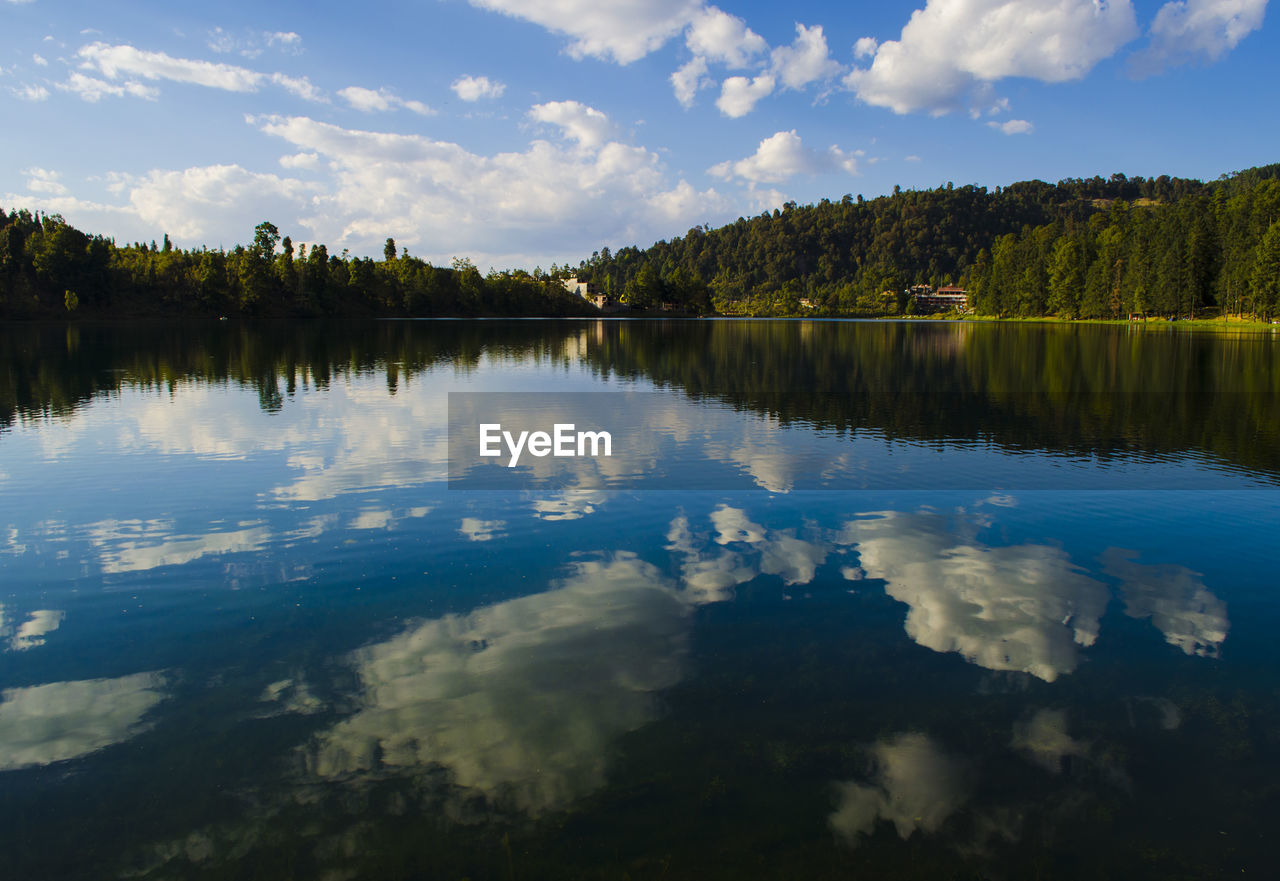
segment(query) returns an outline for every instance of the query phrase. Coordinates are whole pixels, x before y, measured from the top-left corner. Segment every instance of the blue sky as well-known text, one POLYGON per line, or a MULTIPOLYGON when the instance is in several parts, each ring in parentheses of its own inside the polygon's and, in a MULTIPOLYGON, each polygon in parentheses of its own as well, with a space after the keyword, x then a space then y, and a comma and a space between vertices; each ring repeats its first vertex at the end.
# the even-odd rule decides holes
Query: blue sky
POLYGON ((250 240, 256 223, 269 219, 296 242, 324 242, 334 254, 380 255, 386 236, 435 263, 466 255, 484 269, 575 262, 603 246, 649 245, 704 223, 717 226, 782 204, 956 183, 996 187, 1021 179, 1166 174, 1202 178, 1280 160, 1278 27, 1265 16, 1267 0, 916 0, 912 2, 706 2, 702 0, 422 0, 415 2, 203 5, 0 0, 0 207, 58 212, 80 228, 129 241, 171 236, 178 246, 230 247, 250 240))

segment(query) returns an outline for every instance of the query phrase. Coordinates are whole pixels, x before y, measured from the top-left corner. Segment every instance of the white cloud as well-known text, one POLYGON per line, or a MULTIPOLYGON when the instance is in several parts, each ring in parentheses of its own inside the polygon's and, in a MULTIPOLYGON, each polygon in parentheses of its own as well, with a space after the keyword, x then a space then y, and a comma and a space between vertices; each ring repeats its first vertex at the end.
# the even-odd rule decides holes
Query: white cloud
POLYGON ((251 172, 236 165, 214 165, 176 171, 156 170, 127 181, 130 209, 155 229, 162 229, 187 240, 198 240, 213 230, 241 230, 233 240, 237 241, 246 236, 263 217, 291 217, 311 201, 316 185, 274 175, 251 172))
POLYGON ((419 101, 401 99, 390 91, 384 88, 373 90, 361 87, 352 86, 340 90, 336 93, 353 108, 365 113, 394 110, 401 108, 408 109, 421 115, 431 115, 436 111, 419 101))
POLYGON ((830 57, 822 26, 807 27, 797 22, 796 27, 797 37, 791 46, 775 48, 771 54, 772 70, 786 88, 798 90, 813 82, 830 79, 843 71, 842 66, 830 57))
POLYGON ((146 729, 143 716, 164 698, 164 679, 159 673, 140 673, 118 678, 59 682, 30 687, 5 689, 0 707, 0 771, 45 765, 82 756, 127 739, 146 729))
POLYGON ((859 59, 874 56, 879 46, 878 40, 872 37, 862 37, 855 42, 854 47, 854 57, 859 59))
POLYGON ((220 27, 216 27, 208 36, 207 45, 212 51, 224 54, 235 52, 246 58, 255 58, 261 55, 265 48, 278 48, 289 54, 299 54, 301 50, 301 37, 295 32, 251 32, 239 37, 232 34, 220 27))
POLYGON ((731 68, 745 68, 768 49, 767 41, 750 29, 742 19, 726 13, 712 6, 703 9, 695 16, 686 34, 686 44, 696 57, 725 64, 731 68))
POLYGON ((42 56, 37 53, 33 53, 32 58, 34 63, 39 66, 44 67, 48 66, 48 61, 42 56))
POLYGON ((681 105, 687 108, 692 106, 698 91, 713 83, 706 75, 708 71, 706 60, 698 55, 672 73, 669 78, 676 98, 681 105))
MULTIPOLYGON (((268 77, 268 81, 283 88, 297 96, 306 100, 318 103, 327 103, 328 99, 321 90, 316 87, 305 77, 292 77, 279 73, 273 73, 268 77)), ((425 114, 430 112, 425 106, 415 102, 404 102, 404 106, 425 114)))
POLYGON ((38 102, 46 100, 49 96, 49 90, 43 86, 27 84, 24 83, 21 87, 9 87, 10 93, 21 100, 32 102, 38 102))
POLYGON ((304 181, 279 168, 277 174, 252 171, 235 164, 154 170, 140 175, 114 174, 109 188, 118 198, 116 205, 84 201, 71 194, 0 193, 2 203, 61 213, 73 224, 125 240, 150 240, 167 231, 177 240, 214 247, 245 241, 257 223, 270 218, 297 241, 324 242, 334 254, 347 247, 355 254, 379 254, 388 235, 423 257, 445 266, 454 255, 467 255, 483 266, 545 266, 569 253, 587 253, 605 243, 611 247, 670 235, 670 231, 728 215, 731 205, 715 189, 698 190, 668 173, 656 151, 611 140, 599 143, 613 124, 584 104, 543 105, 538 115, 564 130, 569 140, 534 138, 523 151, 476 154, 456 144, 420 136, 350 129, 304 117, 265 116, 248 119, 263 132, 285 143, 283 168, 308 168, 304 181))
POLYGON ((301 51, 301 37, 295 32, 272 32, 264 34, 268 46, 275 47, 279 47, 294 53, 301 51))
POLYGON ((780 183, 798 174, 814 174, 839 171, 854 174, 858 173, 856 153, 845 153, 834 145, 825 152, 807 149, 794 129, 788 132, 779 132, 761 141, 754 155, 739 160, 722 162, 709 169, 709 173, 726 180, 737 177, 753 183, 780 183))
POLYGON ((56 195, 65 195, 69 190, 58 180, 59 173, 37 167, 23 169, 23 173, 29 176, 27 184, 29 192, 56 195))
POLYGON ((82 47, 78 52, 83 68, 98 71, 111 80, 127 76, 135 76, 150 80, 164 80, 235 92, 255 92, 265 84, 277 85, 307 100, 319 102, 324 100, 324 94, 303 77, 293 77, 279 73, 268 74, 233 65, 173 57, 165 53, 146 51, 127 45, 113 45, 97 42, 82 47))
POLYGON ((94 103, 104 97, 119 97, 130 96, 153 101, 160 95, 156 88, 131 80, 117 85, 73 71, 66 82, 57 84, 58 89, 75 94, 87 102, 94 103))
POLYGON ((468 75, 459 78, 452 83, 450 87, 461 100, 469 102, 474 102, 484 99, 496 99, 505 92, 506 84, 496 81, 491 81, 488 77, 482 76, 476 77, 468 75))
POLYGON ((603 112, 576 101, 569 100, 541 104, 533 106, 528 113, 529 118, 535 121, 559 126, 566 137, 576 141, 583 147, 589 149, 597 148, 616 135, 616 128, 603 112))
POLYGON ((474 6, 528 21, 573 38, 567 50, 575 58, 590 56, 605 59, 611 58, 621 64, 629 64, 658 49, 691 22, 702 6, 702 0, 611 0, 605 4, 597 0, 468 0, 474 6))
POLYGON ((1261 27, 1268 0, 1176 0, 1163 4, 1150 27, 1150 41, 1148 47, 1134 55, 1131 61, 1132 68, 1139 76, 1156 73, 1167 67, 1194 61, 1213 62, 1232 49, 1246 36, 1261 27))
MULTIPOLYGON (((410 248, 421 243, 450 250, 428 258, 447 262, 452 255, 467 254, 492 265, 547 265, 568 250, 586 252, 605 243, 658 237, 674 223, 689 224, 728 209, 725 200, 712 190, 692 198, 692 188, 681 182, 671 187, 655 152, 610 141, 592 151, 535 140, 526 151, 484 156, 452 143, 409 134, 357 131, 303 117, 271 117, 258 120, 263 131, 290 143, 297 151, 318 153, 330 165, 330 191, 318 196, 302 222, 315 230, 316 240, 376 253, 390 233, 410 248), (512 251, 493 253, 493 242, 502 242, 512 251), (688 212, 674 219, 672 209, 688 212)), ((591 141, 600 122, 591 114, 570 114, 563 108, 549 115, 582 125, 576 132, 591 141)))
POLYGON ((924 9, 915 11, 897 40, 880 43, 869 68, 852 70, 843 82, 865 103, 889 108, 900 114, 925 110, 938 115, 963 107, 966 94, 983 84, 1009 77, 1029 77, 1049 83, 1081 78, 1099 62, 1110 57, 1138 34, 1131 0, 929 0, 924 9))
POLYGON ((744 116, 753 110, 757 102, 772 93, 775 87, 775 78, 769 74, 762 74, 753 78, 738 76, 728 78, 722 83, 721 94, 715 104, 724 115, 734 118, 744 116))
POLYGON ((320 158, 318 154, 314 153, 298 153, 280 157, 279 163, 282 167, 292 169, 313 170, 318 168, 320 164, 320 158))
POLYGON ((918 830, 926 834, 933 833, 968 800, 971 788, 965 765, 942 750, 926 735, 908 732, 878 743, 870 749, 876 763, 876 772, 870 785, 851 781, 837 784, 838 806, 828 819, 829 825, 849 846, 857 847, 862 836, 872 833, 879 820, 890 821, 903 841, 918 830))
POLYGON ((1004 135, 1031 134, 1034 130, 1033 124, 1025 120, 1014 119, 1003 122, 991 121, 987 123, 988 126, 1002 132, 1004 135))

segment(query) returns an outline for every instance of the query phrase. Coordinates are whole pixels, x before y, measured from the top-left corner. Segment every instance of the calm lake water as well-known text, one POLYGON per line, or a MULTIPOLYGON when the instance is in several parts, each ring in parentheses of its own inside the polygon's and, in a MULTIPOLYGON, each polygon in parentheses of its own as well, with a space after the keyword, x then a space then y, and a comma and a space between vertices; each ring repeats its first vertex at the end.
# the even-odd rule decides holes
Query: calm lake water
POLYGON ((0 326, 0 877, 18 879, 489 879, 1206 878, 1274 875, 1280 806, 1280 606, 1280 340, 1276 336, 1100 327, 864 322, 436 322, 0 326), (612 458, 527 459, 514 469, 468 458, 465 422, 568 422, 612 430, 612 458))

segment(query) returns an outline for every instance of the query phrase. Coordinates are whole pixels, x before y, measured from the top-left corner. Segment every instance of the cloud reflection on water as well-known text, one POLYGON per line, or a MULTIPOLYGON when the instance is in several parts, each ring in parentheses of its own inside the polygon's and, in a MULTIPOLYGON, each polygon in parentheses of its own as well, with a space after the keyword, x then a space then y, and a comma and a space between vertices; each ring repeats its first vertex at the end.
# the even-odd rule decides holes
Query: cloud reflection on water
POLYGON ((680 680, 690 608, 654 566, 622 552, 607 561, 577 562, 572 574, 549 591, 418 624, 387 641, 361 649, 351 658, 360 683, 359 710, 317 737, 307 753, 308 768, 321 779, 350 780, 384 773, 411 774, 435 765, 448 767, 454 783, 534 814, 559 807, 603 785, 608 746, 621 734, 637 729, 657 716, 656 692, 680 680))
POLYGON ((59 682, 4 690, 0 710, 0 771, 39 766, 79 757, 125 740, 148 728, 143 716, 165 698, 165 679, 160 673, 144 672, 117 678, 59 682))
POLYGON ((977 541, 963 525, 958 533, 943 515, 929 511, 910 513, 888 511, 848 522, 842 538, 857 547, 866 576, 886 580, 886 593, 909 606, 904 629, 918 644, 940 652, 957 652, 971 662, 990 670, 1023 671, 1049 682, 1076 669, 1079 648, 1094 645, 1108 598, 1108 589, 1076 566, 1062 549, 1045 545, 988 546, 977 541))

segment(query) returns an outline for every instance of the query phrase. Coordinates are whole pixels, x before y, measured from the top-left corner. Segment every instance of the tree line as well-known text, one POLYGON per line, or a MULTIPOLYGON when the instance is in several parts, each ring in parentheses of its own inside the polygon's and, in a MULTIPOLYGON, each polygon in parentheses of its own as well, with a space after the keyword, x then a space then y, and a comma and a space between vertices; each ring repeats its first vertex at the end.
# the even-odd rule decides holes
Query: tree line
POLYGON ((57 215, 34 215, 26 210, 0 211, 0 317, 30 318, 78 315, 101 317, 177 316, 205 317, 428 316, 568 316, 588 314, 595 310, 542 270, 481 273, 468 259, 455 259, 450 267, 438 267, 398 249, 393 239, 387 239, 382 260, 330 254, 324 244, 297 247, 269 221, 257 225, 251 245, 222 250, 174 248, 166 234, 162 245, 137 243, 120 246, 103 236, 83 233, 57 215))
POLYGON ((960 285, 968 290, 979 315, 1120 318, 1134 315, 1181 317, 1206 310, 1270 319, 1280 313, 1280 164, 1238 172, 1209 183, 1189 179, 1124 177, 1019 182, 993 191, 972 185, 903 192, 870 200, 851 196, 803 207, 789 201, 780 208, 715 229, 695 227, 682 237, 641 248, 602 249, 580 264, 579 274, 623 302, 646 308, 669 301, 690 311, 756 315, 909 315, 914 304, 905 291, 913 285, 960 285))

